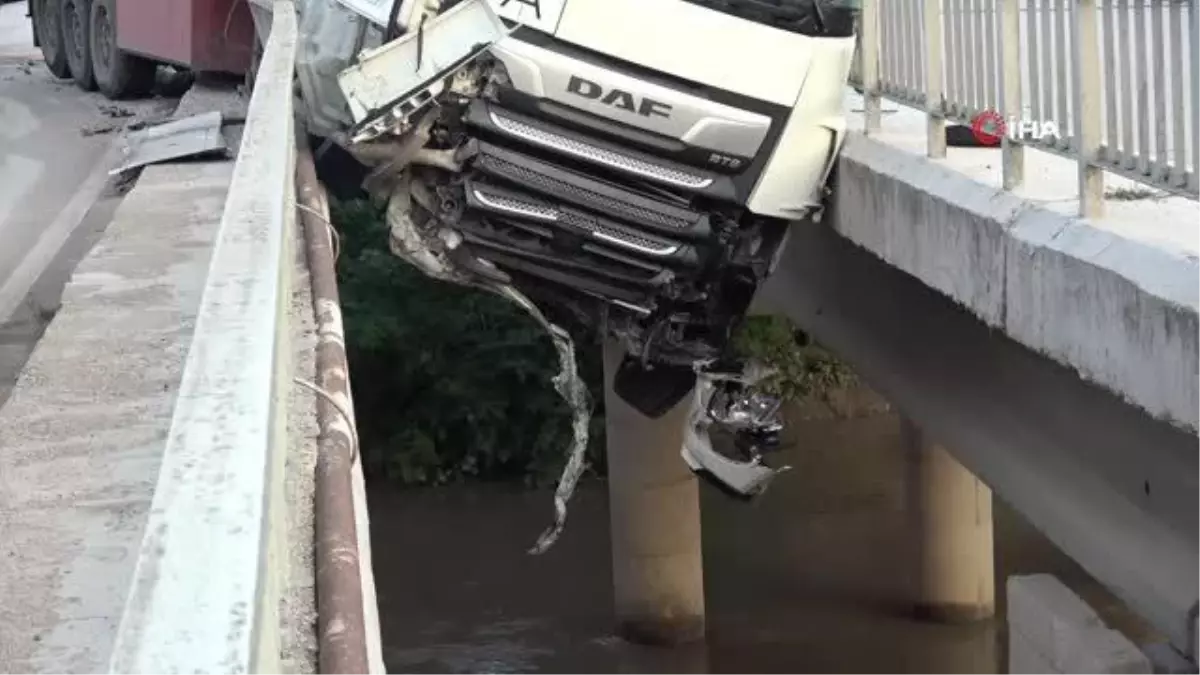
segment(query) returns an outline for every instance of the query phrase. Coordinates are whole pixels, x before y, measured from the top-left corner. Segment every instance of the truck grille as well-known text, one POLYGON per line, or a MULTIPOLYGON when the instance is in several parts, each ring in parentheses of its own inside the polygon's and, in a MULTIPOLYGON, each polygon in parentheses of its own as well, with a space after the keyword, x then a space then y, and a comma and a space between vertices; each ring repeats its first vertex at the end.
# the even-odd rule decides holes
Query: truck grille
POLYGON ((466 208, 460 227, 470 232, 469 247, 476 254, 514 275, 540 278, 547 289, 569 289, 634 311, 645 312, 682 290, 688 278, 701 275, 719 246, 710 214, 691 206, 702 188, 713 183, 713 177, 665 159, 564 130, 541 119, 515 112, 489 101, 477 100, 468 107, 467 123, 479 132, 469 153, 468 172, 461 186, 466 208))
POLYGON ((511 216, 556 224, 589 233, 595 239, 633 252, 656 257, 669 256, 681 250, 680 243, 650 235, 577 209, 550 204, 534 196, 519 194, 515 191, 473 181, 468 186, 468 201, 477 207, 511 216))
POLYGON ((485 155, 477 165, 489 175, 538 187, 539 191, 547 192, 575 204, 602 210, 617 218, 627 219, 635 223, 643 223, 648 226, 657 226, 667 230, 674 230, 681 233, 697 225, 705 216, 700 213, 677 209, 682 215, 644 207, 555 177, 552 173, 538 172, 493 155, 485 155))
POLYGON ((499 130, 529 143, 579 159, 592 162, 649 179, 676 186, 696 190, 701 190, 713 184, 713 178, 673 167, 658 164, 628 154, 606 149, 545 128, 537 127, 494 110, 489 113, 491 121, 499 130))

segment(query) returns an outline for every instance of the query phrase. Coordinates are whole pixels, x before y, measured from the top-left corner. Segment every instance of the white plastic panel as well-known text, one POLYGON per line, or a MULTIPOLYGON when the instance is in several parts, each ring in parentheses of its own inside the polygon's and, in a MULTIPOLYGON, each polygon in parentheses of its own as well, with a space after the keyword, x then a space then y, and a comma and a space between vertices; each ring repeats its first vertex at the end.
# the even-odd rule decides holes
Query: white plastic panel
POLYGON ((803 218, 814 207, 820 204, 827 177, 843 141, 847 124, 843 110, 846 85, 854 50, 855 38, 828 38, 816 42, 808 75, 793 106, 793 111, 772 155, 747 203, 751 211, 758 214, 789 219, 803 218))
POLYGON ((759 148, 767 134, 771 121, 769 117, 722 104, 640 78, 573 58, 508 36, 492 47, 492 54, 505 64, 514 87, 522 92, 658 134, 681 140, 706 149, 738 155, 751 155, 759 148), (570 82, 577 77, 586 80, 598 89, 635 92, 639 100, 652 99, 670 114, 649 115, 635 109, 620 107, 572 92, 570 82))
POLYGON ((497 14, 511 21, 552 34, 556 31, 567 0, 488 0, 497 14))
POLYGON ((797 99, 812 57, 814 38, 773 28, 679 0, 569 0, 555 34, 559 39, 658 71, 746 96, 790 107, 797 99))
POLYGON ((341 4, 358 15, 367 19, 376 25, 382 27, 387 25, 393 0, 336 0, 341 4))
POLYGON ((342 72, 337 79, 356 123, 361 122, 372 113, 390 106, 411 95, 422 87, 447 75, 481 45, 493 44, 505 35, 505 28, 486 0, 468 0, 426 23, 421 34, 413 32, 373 50, 363 53, 358 64, 342 72))

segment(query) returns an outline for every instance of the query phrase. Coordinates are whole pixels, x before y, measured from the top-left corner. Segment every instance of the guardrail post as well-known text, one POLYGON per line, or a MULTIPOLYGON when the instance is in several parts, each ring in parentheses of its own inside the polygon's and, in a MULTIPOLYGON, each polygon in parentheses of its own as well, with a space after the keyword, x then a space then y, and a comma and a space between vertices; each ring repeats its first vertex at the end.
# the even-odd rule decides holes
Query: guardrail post
POLYGON ((879 26, 879 0, 863 0, 861 29, 859 37, 860 49, 860 71, 863 90, 865 133, 870 134, 881 130, 882 100, 880 91, 879 60, 880 33, 879 26))
POLYGON ((701 523, 698 484, 681 456, 684 428, 690 408, 690 396, 658 419, 649 419, 619 398, 611 387, 623 354, 621 347, 611 339, 605 341, 604 354, 610 529, 614 601, 619 634, 630 642, 659 645, 678 645, 702 640, 705 634, 705 606, 701 541, 701 523))
POLYGON ((927 152, 929 158, 945 158, 947 150, 945 128, 945 121, 943 49, 943 23, 941 7, 941 0, 924 0, 923 10, 926 47, 925 61, 926 71, 927 152))
POLYGON ((912 559, 914 587, 913 608, 918 617, 945 623, 971 622, 993 617, 995 609, 992 497, 990 489, 964 467, 944 448, 931 441, 910 419, 902 420, 908 475, 909 513, 914 543, 912 559))
POLYGON ((1104 171, 1100 166, 1102 141, 1101 58, 1098 39, 1098 13, 1097 0, 1078 0, 1074 36, 1075 56, 1074 60, 1075 76, 1074 98, 1075 142, 1078 165, 1079 183, 1080 215, 1087 218, 1098 218, 1104 215, 1104 171))
MULTIPOLYGON (((1003 0, 1001 10, 1001 22, 1002 115, 1005 120, 1019 120, 1024 117, 1020 61, 1020 0, 1003 0)), ((1012 129, 1007 129, 1002 139, 1002 165, 1004 190, 1012 190, 1022 185, 1024 181, 1025 160, 1023 139, 1016 139, 1012 129)), ((1031 1, 1028 11, 1033 12, 1034 7, 1031 1)))

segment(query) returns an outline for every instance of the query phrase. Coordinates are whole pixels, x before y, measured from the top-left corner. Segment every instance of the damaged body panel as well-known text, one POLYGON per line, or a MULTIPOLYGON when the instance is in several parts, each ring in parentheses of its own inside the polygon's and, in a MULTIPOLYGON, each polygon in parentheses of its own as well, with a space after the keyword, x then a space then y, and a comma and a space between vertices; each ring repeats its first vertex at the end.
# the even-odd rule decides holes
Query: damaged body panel
MULTIPOLYGON (((789 228, 811 226, 820 214, 828 176, 846 130, 840 106, 854 48, 852 0, 774 0, 769 12, 739 10, 740 4, 699 0, 448 0, 409 24, 401 37, 360 53, 337 77, 346 112, 341 129, 331 136, 371 170, 366 188, 387 199, 392 251, 431 277, 503 295, 524 308, 549 332, 559 352, 561 371, 554 384, 575 411, 575 440, 556 500, 557 518, 534 551, 546 550, 562 527, 566 500, 582 469, 590 404, 575 369, 572 337, 543 315, 567 315, 593 330, 618 338, 626 354, 613 385, 618 395, 648 416, 659 416, 690 393, 694 410, 682 454, 690 467, 743 497, 759 494, 777 472, 762 461, 779 431, 778 402, 755 391, 758 374, 729 359, 728 344, 757 290, 779 259, 789 228), (708 436, 712 429, 727 430, 736 440, 732 451, 716 451, 708 436)), ((406 1, 400 14, 418 12, 406 1)))

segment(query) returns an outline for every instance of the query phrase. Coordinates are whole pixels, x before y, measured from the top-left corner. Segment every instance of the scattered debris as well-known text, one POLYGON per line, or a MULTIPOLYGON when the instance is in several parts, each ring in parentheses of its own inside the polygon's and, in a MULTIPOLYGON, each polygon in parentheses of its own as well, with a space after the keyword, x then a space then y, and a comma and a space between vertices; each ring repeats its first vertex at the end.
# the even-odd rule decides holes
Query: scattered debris
POLYGON ((129 137, 125 151, 125 162, 109 172, 114 176, 136 167, 187 157, 227 156, 229 150, 221 130, 223 119, 221 113, 214 111, 153 126, 129 137))
POLYGON ((134 117, 135 113, 127 108, 117 105, 100 105, 99 108, 101 114, 108 118, 117 119, 134 117))
POLYGON ((126 125, 104 123, 86 126, 80 129, 80 135, 87 137, 123 131, 127 129, 126 125))
POLYGON ((150 117, 124 122, 99 123, 80 128, 81 135, 87 137, 106 134, 138 131, 162 124, 170 120, 170 113, 163 113, 150 117))

